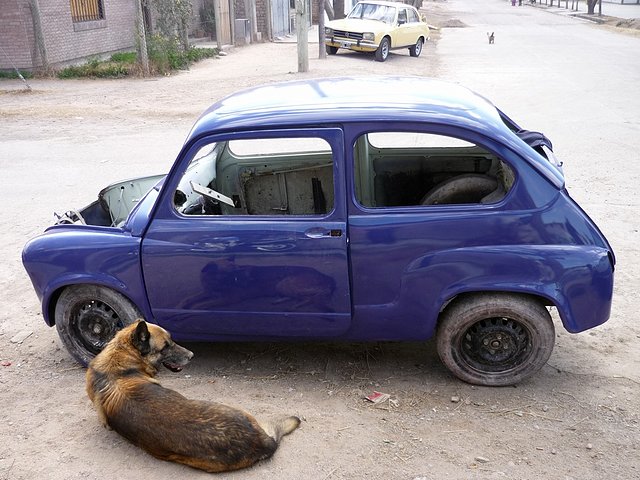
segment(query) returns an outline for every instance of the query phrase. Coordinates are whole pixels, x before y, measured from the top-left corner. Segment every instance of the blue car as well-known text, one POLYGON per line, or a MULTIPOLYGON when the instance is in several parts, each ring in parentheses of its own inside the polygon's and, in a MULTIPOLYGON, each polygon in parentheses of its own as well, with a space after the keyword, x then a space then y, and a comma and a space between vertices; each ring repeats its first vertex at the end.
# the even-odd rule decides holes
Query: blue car
POLYGON ((163 326, 179 341, 423 341, 435 336, 439 357, 455 376, 474 385, 515 385, 544 366, 553 349, 555 332, 549 308, 555 308, 566 331, 580 332, 604 323, 610 316, 615 258, 611 247, 596 225, 567 193, 561 168, 545 135, 523 129, 487 100, 460 86, 416 77, 370 77, 308 80, 266 85, 236 93, 214 104, 195 123, 169 174, 124 181, 104 188, 94 202, 82 209, 65 213, 41 235, 26 243, 22 260, 42 305, 45 323, 56 328, 72 357, 86 365, 121 328, 139 317, 163 326))

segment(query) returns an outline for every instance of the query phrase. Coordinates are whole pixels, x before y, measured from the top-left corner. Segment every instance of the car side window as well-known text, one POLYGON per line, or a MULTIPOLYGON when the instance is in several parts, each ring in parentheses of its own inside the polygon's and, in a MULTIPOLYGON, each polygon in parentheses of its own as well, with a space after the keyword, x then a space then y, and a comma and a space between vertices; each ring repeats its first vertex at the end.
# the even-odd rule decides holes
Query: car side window
POLYGON ((419 18, 416 12, 417 11, 411 10, 413 9, 408 9, 407 12, 407 17, 408 23, 415 23, 419 22, 419 18))
POLYGON ((174 206, 179 213, 185 215, 323 215, 330 212, 334 205, 333 154, 330 146, 324 139, 311 137, 297 138, 273 138, 269 137, 233 140, 204 145, 193 157, 174 194, 174 206))
POLYGON ((398 22, 399 24, 403 24, 407 23, 407 10, 405 9, 400 9, 398 13, 398 22))
POLYGON ((508 164, 483 147, 454 137, 434 134, 398 132, 373 132, 359 137, 354 146, 356 198, 361 205, 369 207, 423 206, 449 204, 489 204, 499 202, 514 184, 514 172, 508 164))

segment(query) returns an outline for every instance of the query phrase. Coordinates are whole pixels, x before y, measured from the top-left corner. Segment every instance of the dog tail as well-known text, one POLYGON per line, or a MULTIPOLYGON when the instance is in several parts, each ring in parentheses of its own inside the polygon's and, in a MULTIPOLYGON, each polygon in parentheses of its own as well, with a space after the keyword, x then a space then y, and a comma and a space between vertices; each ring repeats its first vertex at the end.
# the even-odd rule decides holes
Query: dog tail
POLYGON ((301 420, 295 416, 291 416, 289 417, 284 417, 277 420, 266 422, 260 425, 264 431, 278 443, 279 443, 282 437, 292 432, 299 427, 301 420))

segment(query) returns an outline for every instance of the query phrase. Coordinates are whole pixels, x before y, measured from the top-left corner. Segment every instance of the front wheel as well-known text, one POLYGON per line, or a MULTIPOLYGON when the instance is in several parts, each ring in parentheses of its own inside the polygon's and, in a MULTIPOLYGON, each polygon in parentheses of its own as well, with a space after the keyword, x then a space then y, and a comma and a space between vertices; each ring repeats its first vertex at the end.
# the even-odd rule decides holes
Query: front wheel
POLYGON ((108 288, 95 285, 73 285, 65 289, 60 296, 55 308, 55 322, 58 333, 64 345, 72 356, 81 364, 85 366, 94 358, 115 335, 117 331, 139 319, 142 315, 135 305, 122 295, 108 288))
POLYGON ((422 38, 419 38, 416 43, 416 44, 409 48, 410 56, 413 57, 417 57, 421 54, 423 47, 424 42, 422 38))
POLYGON ((468 383, 486 386, 505 386, 515 384, 527 378, 542 368, 549 358, 554 347, 555 333, 553 322, 545 306, 531 297, 514 294, 480 294, 455 300, 444 311, 438 325, 436 341, 438 353, 442 361, 455 376, 468 383))
POLYGON ((327 45, 326 46, 326 53, 330 55, 334 55, 337 54, 338 48, 338 47, 327 45))
POLYGON ((390 51, 390 42, 388 37, 384 37, 379 44, 378 48, 375 52, 375 57, 376 61, 383 62, 387 59, 390 51))

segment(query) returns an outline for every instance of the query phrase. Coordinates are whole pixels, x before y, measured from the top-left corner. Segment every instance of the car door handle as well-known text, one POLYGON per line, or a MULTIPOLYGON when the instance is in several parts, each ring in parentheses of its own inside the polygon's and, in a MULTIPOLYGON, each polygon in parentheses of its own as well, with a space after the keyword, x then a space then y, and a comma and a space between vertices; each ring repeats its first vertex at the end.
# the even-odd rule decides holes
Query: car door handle
POLYGON ((337 237, 341 237, 343 232, 342 229, 328 229, 321 227, 315 227, 309 229, 305 231, 305 235, 309 238, 324 238, 337 237))

